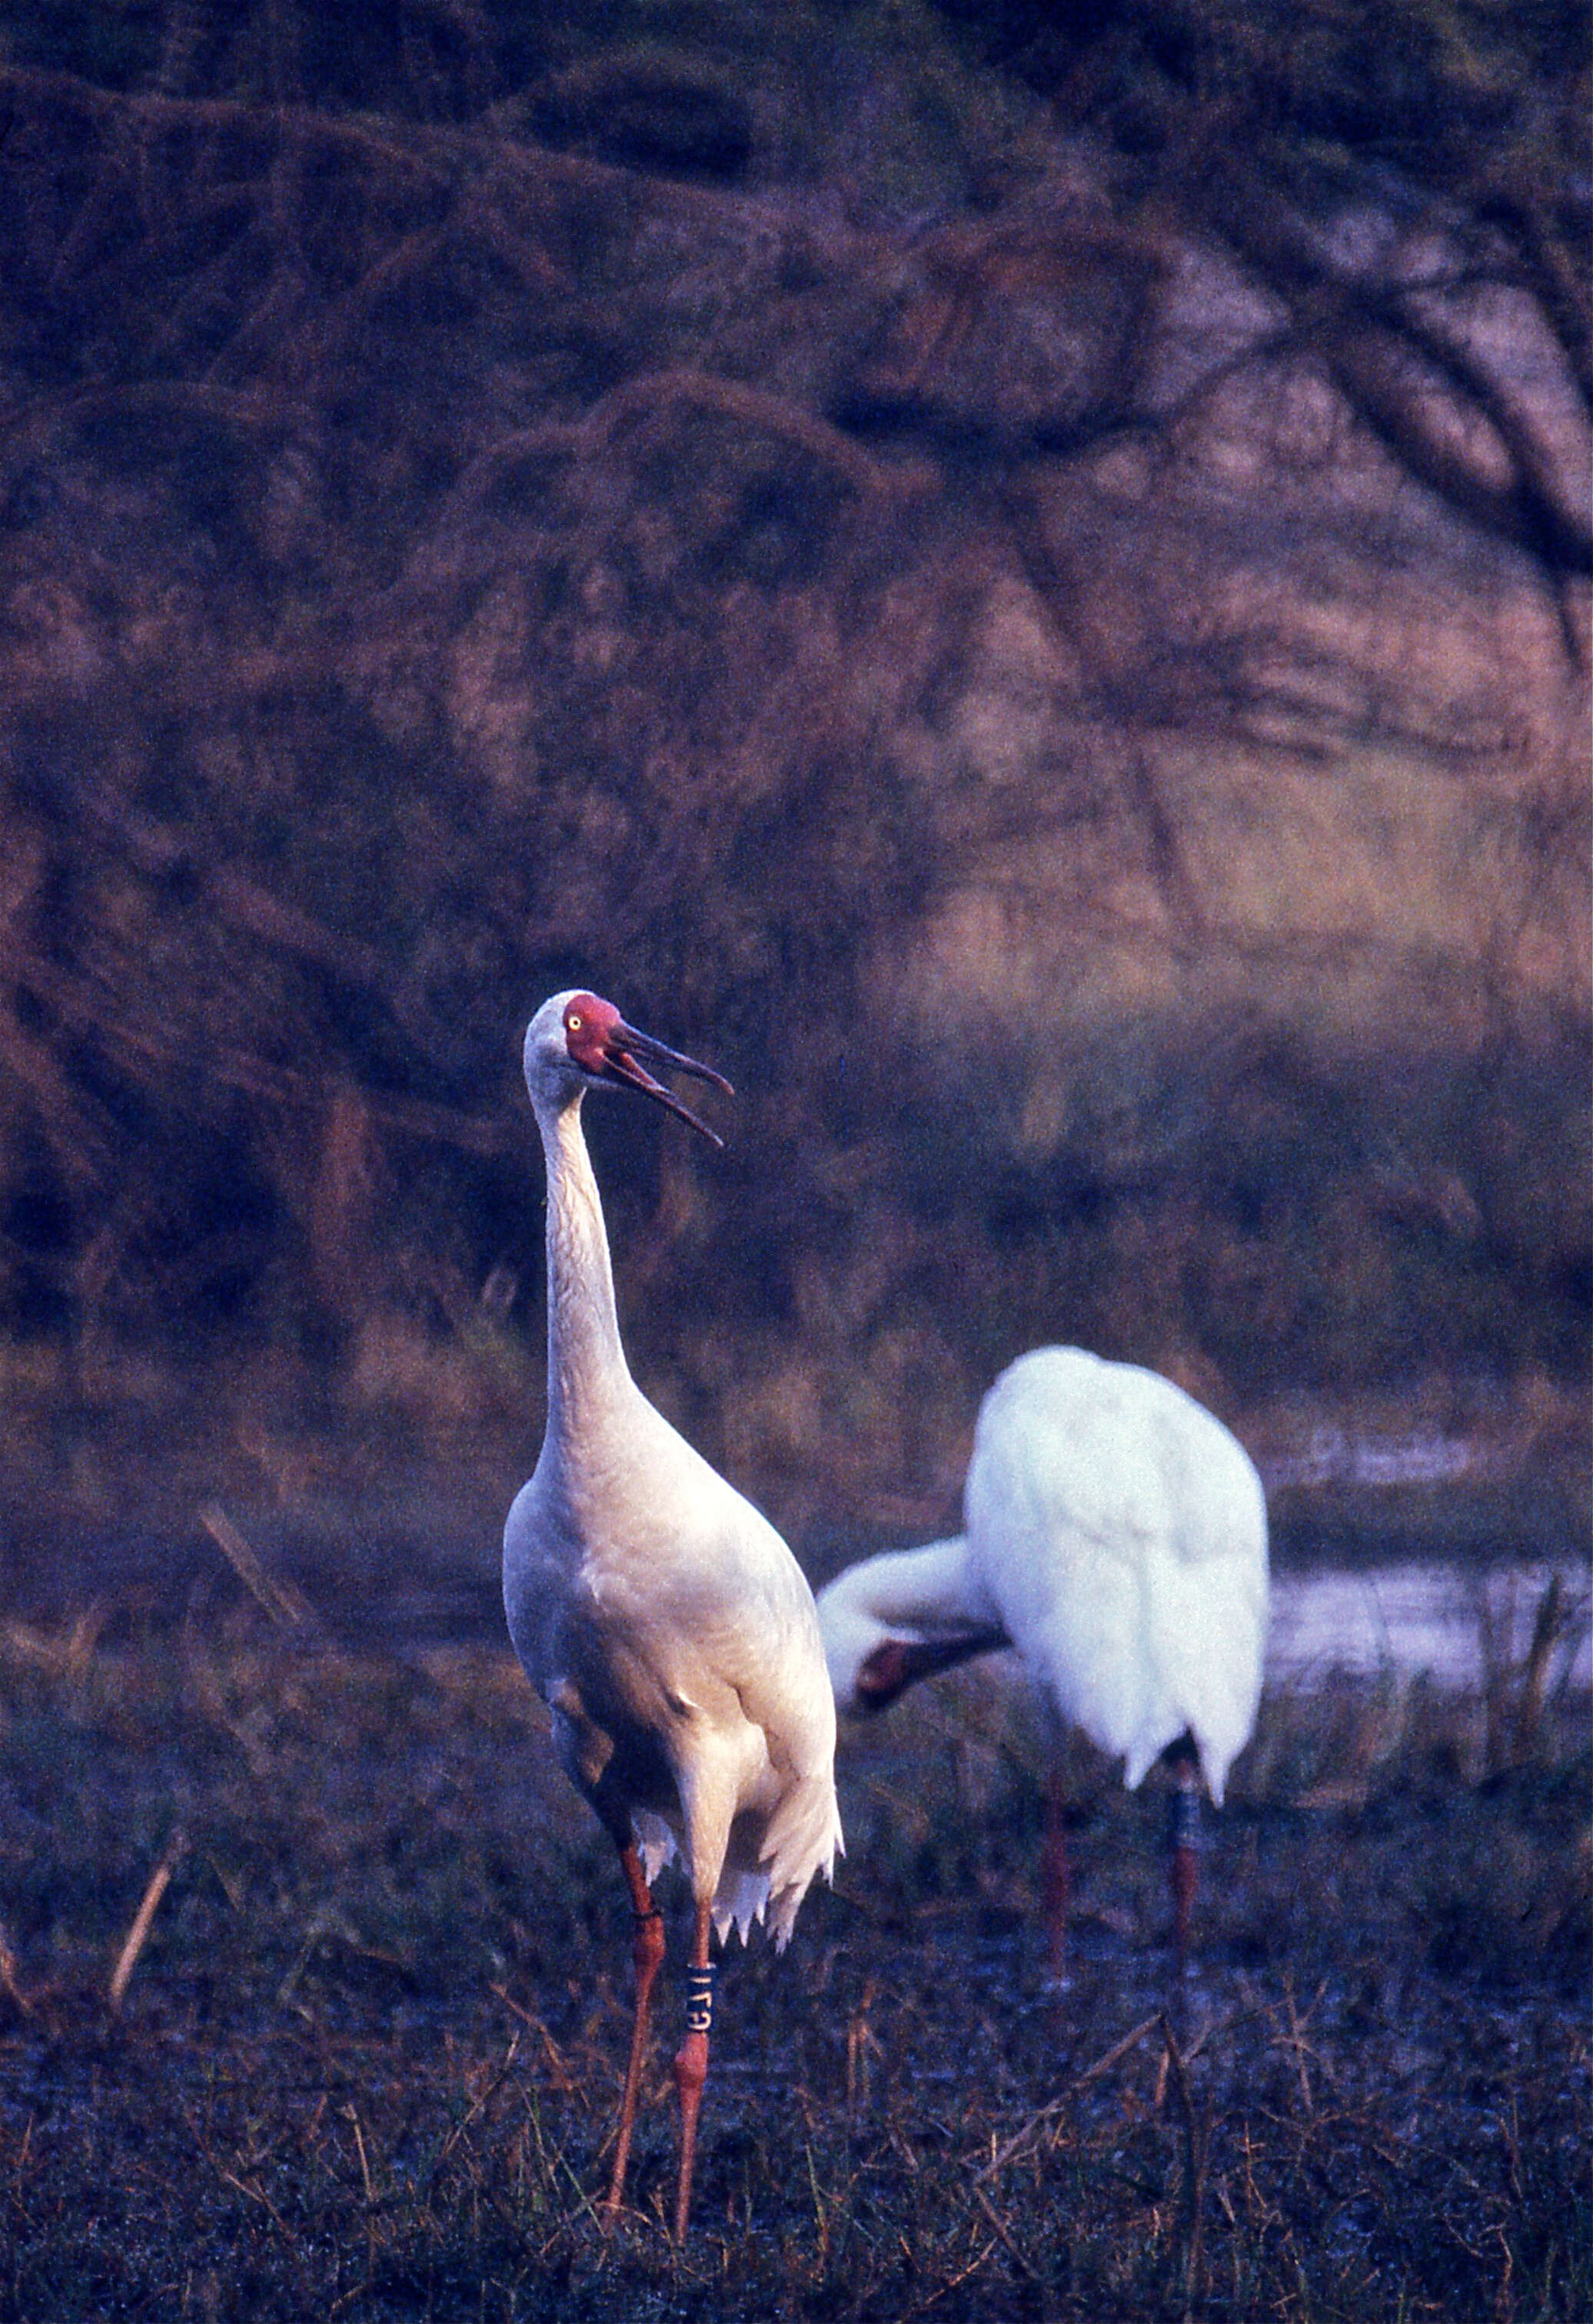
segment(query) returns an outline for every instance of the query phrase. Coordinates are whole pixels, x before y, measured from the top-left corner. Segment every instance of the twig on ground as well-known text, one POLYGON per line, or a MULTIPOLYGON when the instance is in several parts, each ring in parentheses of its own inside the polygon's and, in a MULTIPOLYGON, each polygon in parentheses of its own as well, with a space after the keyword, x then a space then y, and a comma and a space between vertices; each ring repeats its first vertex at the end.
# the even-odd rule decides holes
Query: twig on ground
POLYGON ((199 1511, 201 1522, 250 1593, 280 1628, 306 1631, 318 1627, 314 1609, 294 1583, 269 1573, 245 1539, 217 1503, 210 1503, 199 1511))
POLYGON ((0 1987, 23 2016, 28 2017, 33 2015, 33 2003, 22 1986, 19 1978, 15 1954, 4 1923, 0 1923, 0 1987))
POLYGON ((1165 2019, 1160 2011, 1140 2022, 1093 2063, 1071 2079, 1060 2094, 1037 2111, 1000 2149, 976 2176, 975 2186, 981 2186, 1011 2162, 1030 2137, 1065 2106, 1078 2090, 1107 2071, 1165 2019))
POLYGON ((1196 2114, 1186 2069, 1169 2015, 1164 2011, 1161 2019, 1168 2066, 1183 2132, 1184 2151, 1183 2296, 1184 2319, 1191 2318, 1202 2296, 1203 2203, 1210 2140, 1210 2101, 1196 2114))
POLYGON ((173 1831, 149 1879, 143 1896, 115 1962, 108 1990, 109 2004, 113 2014, 119 2012, 129 1984, 152 1924, 153 1917, 188 1843, 181 1829, 173 1831))

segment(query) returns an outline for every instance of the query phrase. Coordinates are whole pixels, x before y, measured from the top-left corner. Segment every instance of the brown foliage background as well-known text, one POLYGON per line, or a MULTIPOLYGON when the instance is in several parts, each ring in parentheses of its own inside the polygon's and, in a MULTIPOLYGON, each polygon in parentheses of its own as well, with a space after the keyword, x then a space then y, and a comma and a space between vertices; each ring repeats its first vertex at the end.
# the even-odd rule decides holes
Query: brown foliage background
POLYGON ((918 1519, 950 1504, 977 1395, 1020 1347, 1063 1336, 1166 1367, 1227 1411, 1395 1391, 1421 1412, 1561 1414, 1587 1356, 1587 574, 1586 28, 1575 13, 1409 5, 1383 23, 1375 75, 1357 8, 1051 11, 729 5, 582 12, 428 0, 364 8, 161 6, 14 11, 0 47, 0 1282, 17 1489, 124 1515, 132 1457, 187 1493, 189 1463, 302 1503, 335 1456, 391 1471, 465 1449, 492 1504, 538 1422, 539 1180, 517 1072, 518 1028, 546 991, 579 980, 727 1069, 742 1091, 724 1160, 594 1107, 631 1345, 649 1389, 781 1516, 918 1519))

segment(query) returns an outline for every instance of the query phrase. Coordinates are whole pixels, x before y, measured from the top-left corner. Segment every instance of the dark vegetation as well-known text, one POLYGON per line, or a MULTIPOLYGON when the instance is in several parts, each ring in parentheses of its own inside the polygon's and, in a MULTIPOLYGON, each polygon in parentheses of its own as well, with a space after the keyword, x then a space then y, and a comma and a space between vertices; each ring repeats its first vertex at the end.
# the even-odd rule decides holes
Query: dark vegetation
POLYGON ((551 1763, 533 1697, 502 1646, 391 1651, 368 1632, 332 1639, 293 1601, 265 1617, 211 1590, 175 1630, 104 1600, 74 1625, 1 1633, 0 1828, 6 1926, 0 1933, 0 2316, 9 2320, 548 2318, 1272 2318, 1571 2324, 1593 2299, 1588 1993, 1593 1879, 1586 1828, 1589 1737, 1586 1701, 1500 1669, 1487 1706, 1387 1681, 1271 1696, 1206 1858, 1197 1966, 1182 1993, 1170 1975, 1156 1785, 1134 1799, 1080 1746, 1071 1763, 1078 1891, 1070 1985, 1046 1993, 1036 1917, 1039 1758, 1022 1709, 971 1676, 925 1691, 843 1755, 849 1851, 833 1891, 810 1896, 784 1960, 760 1943, 728 1960, 689 2251, 668 2246, 679 1991, 668 1975, 630 2216, 605 2239, 594 2213, 628 2037, 629 1931, 610 1850, 551 1763))
POLYGON ((1437 1380, 1464 1425, 1478 1394, 1579 1412, 1588 1331, 1586 864, 1587 20, 1571 5, 933 7, 152 5, 27 7, 0 18, 0 1311, 12 1497, 51 1527, 114 1525, 148 1485, 166 1522, 214 1487, 294 1506, 294 1480, 461 1458, 507 1475, 537 1413, 539 1191, 515 1069, 515 1032, 545 991, 578 978, 723 1065, 741 1087, 729 1157, 709 1166, 647 1123, 600 1123, 631 1338, 649 1387, 787 1521, 944 1499, 977 1395, 1018 1347, 1063 1335, 1165 1365, 1233 1416, 1288 1388, 1333 1401, 1437 1380))

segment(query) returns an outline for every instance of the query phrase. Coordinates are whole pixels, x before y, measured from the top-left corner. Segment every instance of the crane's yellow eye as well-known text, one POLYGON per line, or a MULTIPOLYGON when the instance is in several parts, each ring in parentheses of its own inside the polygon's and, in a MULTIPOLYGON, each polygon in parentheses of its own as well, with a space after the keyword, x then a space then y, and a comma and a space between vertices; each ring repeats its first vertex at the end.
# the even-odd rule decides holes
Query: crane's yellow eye
POLYGON ((566 1029, 572 1032, 580 1030, 582 1027, 582 1017, 577 1013, 573 1013, 566 1019, 566 1029))

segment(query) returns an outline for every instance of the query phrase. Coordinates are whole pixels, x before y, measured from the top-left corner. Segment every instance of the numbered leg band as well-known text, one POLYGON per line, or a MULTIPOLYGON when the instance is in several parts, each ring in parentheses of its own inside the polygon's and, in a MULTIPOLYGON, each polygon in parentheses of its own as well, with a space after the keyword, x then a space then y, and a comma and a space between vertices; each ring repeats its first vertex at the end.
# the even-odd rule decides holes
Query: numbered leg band
POLYGON ((1202 1828, 1199 1794, 1192 1787, 1180 1786, 1172 1794, 1169 1819, 1169 1837, 1171 1845, 1177 1849, 1197 1849, 1200 1845, 1202 1828))
POLYGON ((716 1968, 712 1965, 703 1969, 689 1969, 686 1973, 687 1999, 686 2007, 686 2024, 689 2032, 707 2034, 711 2031, 716 1968))

